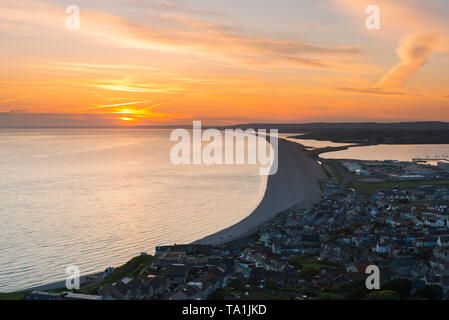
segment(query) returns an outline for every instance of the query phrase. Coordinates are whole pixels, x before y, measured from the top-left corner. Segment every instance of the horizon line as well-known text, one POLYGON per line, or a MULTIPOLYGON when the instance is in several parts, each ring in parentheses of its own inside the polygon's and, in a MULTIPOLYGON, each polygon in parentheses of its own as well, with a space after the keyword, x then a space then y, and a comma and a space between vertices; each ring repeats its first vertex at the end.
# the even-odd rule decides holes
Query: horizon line
MULTIPOLYGON (((432 120, 430 121, 398 121, 390 122, 368 121, 363 122, 358 121, 338 122, 328 122, 324 121, 310 122, 257 122, 240 123, 227 125, 205 125, 204 128, 223 128, 230 127, 247 126, 251 125, 256 126, 265 126, 269 125, 278 126, 288 126, 311 125, 348 125, 355 124, 359 125, 374 124, 386 125, 409 124, 438 124, 449 125, 449 121, 442 121, 432 120)), ((109 129, 153 129, 176 128, 192 127, 192 124, 167 125, 135 125, 134 126, 128 125, 125 126, 121 125, 108 125, 64 126, 0 126, 0 129, 109 129)))

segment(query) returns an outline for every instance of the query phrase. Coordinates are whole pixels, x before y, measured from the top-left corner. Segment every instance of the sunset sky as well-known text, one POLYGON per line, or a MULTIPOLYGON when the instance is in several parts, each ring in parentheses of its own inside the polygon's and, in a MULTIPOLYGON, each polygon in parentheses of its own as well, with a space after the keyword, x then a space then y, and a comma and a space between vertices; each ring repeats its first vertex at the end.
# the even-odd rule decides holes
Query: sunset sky
POLYGON ((449 2, 445 0, 241 0, 70 0, 0 1, 0 126, 66 126, 191 124, 194 119, 209 124, 221 124, 255 122, 382 121, 449 120, 449 2), (381 30, 368 30, 365 26, 367 5, 379 5, 381 30), (80 9, 80 30, 66 29, 67 5, 77 5, 80 9))

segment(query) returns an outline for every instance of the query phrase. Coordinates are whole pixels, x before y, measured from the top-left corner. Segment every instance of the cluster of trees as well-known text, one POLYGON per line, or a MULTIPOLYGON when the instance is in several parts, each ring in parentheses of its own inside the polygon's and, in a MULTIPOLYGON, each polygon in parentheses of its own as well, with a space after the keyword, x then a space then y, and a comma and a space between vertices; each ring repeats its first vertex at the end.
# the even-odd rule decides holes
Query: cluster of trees
POLYGON ((412 281, 407 279, 395 279, 383 285, 381 290, 369 290, 365 289, 364 282, 359 282, 355 283, 348 287, 346 292, 345 299, 350 299, 352 300, 357 299, 380 300, 399 300, 416 299, 437 300, 441 300, 443 297, 443 290, 440 286, 432 285, 427 285, 419 289, 413 294, 412 291, 412 281))

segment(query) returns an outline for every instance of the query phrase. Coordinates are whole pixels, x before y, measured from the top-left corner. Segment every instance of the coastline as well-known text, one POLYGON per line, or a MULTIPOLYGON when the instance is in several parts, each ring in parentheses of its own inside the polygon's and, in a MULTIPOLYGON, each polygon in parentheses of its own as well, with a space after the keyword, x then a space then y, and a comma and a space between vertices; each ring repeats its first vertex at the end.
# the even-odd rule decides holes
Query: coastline
POLYGON ((240 239, 250 235, 256 232, 262 228, 280 212, 294 206, 298 208, 308 208, 321 199, 321 191, 317 180, 325 177, 323 170, 314 158, 312 153, 308 151, 300 144, 279 138, 278 149, 278 170, 276 174, 268 177, 266 189, 265 193, 261 201, 254 211, 247 217, 232 226, 193 242, 193 244, 203 244, 220 245, 240 239))
MULTIPOLYGON (((279 138, 278 143, 278 170, 276 174, 268 177, 264 194, 261 201, 251 214, 242 220, 227 228, 193 242, 193 244, 206 244, 219 245, 238 240, 253 234, 262 228, 274 218, 278 213, 295 205, 299 208, 308 208, 316 202, 320 200, 321 195, 321 191, 318 183, 318 179, 326 177, 322 169, 318 164, 312 152, 306 150, 304 146, 298 143, 279 138)), ((63 280, 37 286, 20 290, 18 292, 24 292, 38 290, 53 290, 60 289, 65 287, 65 281, 63 280)), ((85 282, 92 274, 82 275, 81 282, 85 282)))
MULTIPOLYGON (((301 144, 284 138, 279 138, 279 150, 278 171, 275 175, 267 177, 265 192, 260 203, 250 215, 233 225, 227 228, 193 242, 193 244, 207 244, 218 245, 241 241, 255 233, 270 223, 277 214, 295 205, 298 208, 307 208, 320 199, 321 191, 318 184, 318 179, 326 179, 326 175, 317 161, 321 159, 320 155, 323 153, 345 150, 354 147, 361 147, 361 145, 354 145, 342 147, 328 147, 309 150, 301 144)), ((54 282, 20 290, 16 292, 25 292, 37 290, 53 290, 65 288, 65 281, 54 282)), ((86 274, 81 277, 81 282, 85 283, 92 274, 86 274)))
MULTIPOLYGON (((27 292, 38 291, 57 290, 65 288, 66 288, 66 280, 62 280, 54 282, 53 282, 36 286, 23 289, 14 292, 27 292)), ((99 273, 97 272, 95 273, 83 275, 80 276, 80 284, 82 285, 91 281, 91 277, 99 273)))

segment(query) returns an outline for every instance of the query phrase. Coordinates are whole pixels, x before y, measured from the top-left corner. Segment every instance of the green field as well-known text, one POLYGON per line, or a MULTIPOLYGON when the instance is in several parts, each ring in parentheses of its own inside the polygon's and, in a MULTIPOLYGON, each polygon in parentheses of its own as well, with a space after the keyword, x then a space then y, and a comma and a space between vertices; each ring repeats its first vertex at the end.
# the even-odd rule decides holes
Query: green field
POLYGON ((362 193, 372 193, 380 189, 384 189, 389 190, 393 189, 396 187, 404 189, 427 185, 440 186, 449 186, 449 180, 419 180, 415 181, 402 181, 380 182, 355 182, 351 183, 348 187, 354 188, 357 192, 362 193))
POLYGON ((24 297, 26 293, 22 292, 14 292, 12 293, 0 293, 0 300, 22 300, 24 297))
POLYGON ((152 263, 155 258, 156 257, 149 255, 145 256, 138 256, 133 258, 129 261, 123 265, 119 267, 102 281, 93 285, 88 285, 81 288, 81 292, 86 293, 93 294, 97 294, 97 290, 102 286, 118 281, 124 278, 124 277, 137 278, 142 269, 152 263))
POLYGON ((293 257, 289 259, 289 263, 294 266, 304 268, 314 268, 318 269, 325 268, 332 268, 330 269, 341 267, 340 265, 326 262, 328 261, 323 261, 319 260, 315 257, 311 257, 306 255, 299 255, 293 257))

